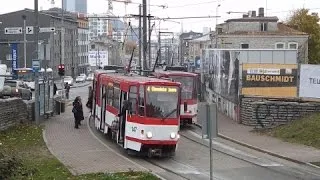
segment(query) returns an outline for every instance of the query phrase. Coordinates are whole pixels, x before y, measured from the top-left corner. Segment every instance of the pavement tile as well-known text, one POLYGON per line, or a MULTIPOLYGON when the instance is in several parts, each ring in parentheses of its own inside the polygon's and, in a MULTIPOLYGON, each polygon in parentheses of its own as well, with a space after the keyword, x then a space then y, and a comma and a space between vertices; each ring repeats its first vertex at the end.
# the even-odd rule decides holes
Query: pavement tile
POLYGON ((142 171, 137 165, 128 160, 107 148, 93 137, 88 128, 86 124, 88 122, 82 122, 83 125, 78 129, 74 129, 74 124, 73 115, 71 112, 71 108, 70 106, 66 108, 66 112, 61 115, 57 115, 49 120, 45 122, 45 136, 47 145, 50 151, 67 167, 68 167, 73 174, 83 174, 99 172, 117 172, 128 171, 129 169, 142 171))

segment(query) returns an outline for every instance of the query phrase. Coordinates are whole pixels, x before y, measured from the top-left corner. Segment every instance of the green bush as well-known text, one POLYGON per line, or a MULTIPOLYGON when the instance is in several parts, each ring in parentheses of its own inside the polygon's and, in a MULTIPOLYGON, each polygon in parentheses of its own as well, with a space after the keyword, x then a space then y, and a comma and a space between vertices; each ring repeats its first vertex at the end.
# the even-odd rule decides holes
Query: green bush
POLYGON ((7 156, 0 152, 0 179, 8 179, 13 176, 16 171, 20 166, 21 168, 21 161, 14 157, 11 157, 7 156))

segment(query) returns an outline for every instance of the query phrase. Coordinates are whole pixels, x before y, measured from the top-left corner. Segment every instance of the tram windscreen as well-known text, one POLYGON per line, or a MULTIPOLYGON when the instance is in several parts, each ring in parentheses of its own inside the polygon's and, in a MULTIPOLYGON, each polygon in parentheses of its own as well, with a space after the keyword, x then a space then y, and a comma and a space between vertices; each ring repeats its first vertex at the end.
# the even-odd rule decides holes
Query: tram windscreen
POLYGON ((170 76, 169 78, 173 79, 176 83, 177 82, 181 83, 181 99, 185 100, 188 99, 193 99, 194 91, 195 91, 194 84, 194 77, 182 76, 170 76))
POLYGON ((176 87, 162 86, 147 86, 146 90, 146 113, 147 117, 160 118, 177 118, 178 114, 177 112, 178 102, 178 97, 179 99, 178 92, 178 88, 176 87))

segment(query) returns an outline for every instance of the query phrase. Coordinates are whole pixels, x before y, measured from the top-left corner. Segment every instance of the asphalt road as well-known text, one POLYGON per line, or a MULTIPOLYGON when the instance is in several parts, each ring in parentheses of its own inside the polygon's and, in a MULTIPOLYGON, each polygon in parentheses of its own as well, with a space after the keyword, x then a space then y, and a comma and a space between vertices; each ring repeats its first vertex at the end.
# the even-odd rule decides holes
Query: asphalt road
MULTIPOLYGON (((279 163, 265 158, 266 157, 258 157, 240 152, 227 145, 222 144, 219 151, 215 150, 213 152, 213 169, 214 179, 239 180, 284 180, 307 179, 320 179, 320 176, 310 173, 288 167, 284 164, 279 163)), ((144 166, 156 168, 156 167, 166 169, 187 179, 204 180, 208 180, 210 172, 209 159, 209 149, 206 145, 197 143, 196 141, 201 142, 202 140, 191 134, 193 133, 188 133, 189 130, 182 130, 185 136, 181 137, 176 155, 174 158, 164 159, 149 159, 145 160, 141 158, 134 157, 130 157, 130 159, 144 166)), ((126 152, 121 151, 119 147, 97 131, 91 123, 92 131, 104 144, 116 150, 124 156, 126 152)), ((87 87, 82 87, 80 88, 75 88, 70 90, 70 99, 74 99, 76 96, 87 97, 88 89, 87 87)), ((167 176, 166 179, 175 179, 174 176, 167 176)), ((82 103, 86 103, 86 99, 84 99, 82 103)), ((216 143, 215 146, 219 146, 216 143)))

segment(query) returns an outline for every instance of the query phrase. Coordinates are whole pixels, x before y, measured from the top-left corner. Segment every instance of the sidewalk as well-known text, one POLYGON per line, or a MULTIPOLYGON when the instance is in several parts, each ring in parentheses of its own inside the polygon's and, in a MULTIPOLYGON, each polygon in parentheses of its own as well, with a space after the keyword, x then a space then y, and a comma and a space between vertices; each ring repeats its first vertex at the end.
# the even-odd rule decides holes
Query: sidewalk
MULTIPOLYGON (((128 171, 129 169, 143 171, 142 167, 132 161, 117 153, 107 146, 101 143, 91 135, 87 125, 88 118, 82 122, 80 129, 75 129, 73 115, 71 112, 71 106, 68 106, 65 113, 56 116, 45 122, 44 138, 50 152, 55 156, 69 169, 71 173, 75 175, 102 172, 119 172, 128 171)), ((89 116, 85 111, 85 117, 89 116)))
POLYGON ((219 136, 223 138, 253 149, 284 159, 298 163, 307 164, 311 162, 320 162, 320 150, 302 145, 288 143, 278 139, 268 136, 261 135, 252 133, 253 127, 245 126, 237 123, 232 120, 223 114, 219 113, 218 118, 218 126, 219 136))

